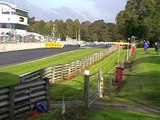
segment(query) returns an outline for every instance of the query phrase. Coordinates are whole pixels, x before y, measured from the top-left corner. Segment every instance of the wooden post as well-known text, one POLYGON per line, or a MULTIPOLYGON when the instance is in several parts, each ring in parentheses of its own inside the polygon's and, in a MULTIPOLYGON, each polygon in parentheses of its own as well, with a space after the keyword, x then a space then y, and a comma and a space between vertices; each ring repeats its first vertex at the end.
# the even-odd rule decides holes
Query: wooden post
POLYGON ((15 109, 14 111, 15 103, 15 86, 10 86, 9 91, 9 114, 10 120, 14 120, 15 118, 15 113, 14 115, 15 109))
POLYGON ((24 78, 22 74, 20 77, 20 83, 23 83, 25 79, 24 78))
POLYGON ((74 67, 75 71, 74 69, 74 75, 77 74, 77 61, 75 61, 74 67))
POLYGON ((95 57, 96 63, 98 60, 98 52, 97 54, 96 52, 95 57))
POLYGON ((64 98, 63 96, 62 105, 62 120, 65 120, 65 114, 66 110, 65 105, 64 98))
POLYGON ((89 74, 86 74, 85 72, 84 81, 84 107, 87 109, 91 108, 90 107, 89 100, 89 91, 90 93, 89 88, 89 74))
POLYGON ((29 101, 30 113, 32 109, 31 100, 32 96, 31 98, 31 86, 28 87, 29 93, 28 92, 29 96, 29 101))
POLYGON ((45 73, 44 69, 41 69, 40 72, 40 78, 43 79, 44 77, 44 71, 45 73))
POLYGON ((50 82, 54 83, 55 81, 55 66, 53 66, 52 77, 52 81, 50 82))
POLYGON ((80 60, 77 61, 77 67, 78 65, 77 69, 78 68, 77 70, 78 74, 81 70, 79 69, 81 69, 80 60))
POLYGON ((62 82, 64 78, 64 72, 63 74, 64 66, 62 63, 61 68, 61 78, 62 82))
POLYGON ((48 106, 50 107, 50 83, 48 78, 43 79, 45 80, 45 84, 46 92, 46 98, 48 106))
POLYGON ((98 93, 100 98, 104 97, 103 96, 103 77, 102 73, 103 75, 102 70, 101 68, 99 71, 98 87, 98 93))
POLYGON ((73 64, 69 63, 68 74, 68 76, 71 76, 71 69, 72 65, 73 64))

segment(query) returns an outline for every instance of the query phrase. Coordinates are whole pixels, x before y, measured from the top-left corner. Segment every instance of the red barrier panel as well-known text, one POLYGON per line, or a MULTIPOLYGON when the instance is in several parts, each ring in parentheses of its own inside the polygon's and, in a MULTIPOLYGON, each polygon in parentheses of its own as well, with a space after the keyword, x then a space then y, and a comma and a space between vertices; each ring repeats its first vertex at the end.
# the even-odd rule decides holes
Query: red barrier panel
POLYGON ((121 82, 122 80, 123 69, 125 68, 118 66, 116 68, 116 82, 121 82))
POLYGON ((136 47, 132 47, 132 54, 135 54, 136 50, 136 47))

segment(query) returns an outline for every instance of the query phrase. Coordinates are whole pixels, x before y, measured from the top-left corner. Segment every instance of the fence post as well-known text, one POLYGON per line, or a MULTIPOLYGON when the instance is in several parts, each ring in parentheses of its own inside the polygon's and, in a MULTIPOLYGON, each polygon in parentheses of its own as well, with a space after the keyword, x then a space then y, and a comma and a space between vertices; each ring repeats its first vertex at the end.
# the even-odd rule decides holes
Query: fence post
POLYGON ((100 69, 99 72, 98 87, 98 93, 100 98, 104 97, 103 96, 103 76, 102 69, 100 69))
POLYGON ((46 94, 46 98, 48 106, 50 107, 50 83, 48 78, 43 79, 45 80, 45 84, 46 94))
POLYGON ((23 83, 25 80, 23 76, 24 75, 20 75, 20 83, 23 83))
POLYGON ((55 66, 53 66, 52 77, 52 83, 56 82, 55 81, 55 66))
POLYGON ((86 109, 90 108, 89 99, 89 91, 90 93, 89 88, 89 71, 85 70, 84 83, 84 106, 86 109), (87 72, 88 72, 88 73, 87 74, 87 72))
POLYGON ((31 91, 31 86, 28 87, 29 93, 29 103, 30 113, 32 109, 31 101, 31 97, 32 99, 31 95, 32 89, 31 91))
POLYGON ((14 115, 15 109, 14 111, 15 103, 15 87, 13 84, 11 87, 10 85, 9 92, 9 114, 10 120, 14 120, 15 118, 15 113, 14 115))
POLYGON ((66 111, 64 98, 63 96, 62 105, 62 120, 65 120, 65 115, 66 111))
POLYGON ((63 72, 64 68, 64 64, 62 64, 61 67, 62 67, 61 70, 61 79, 63 82, 64 76, 64 70, 63 72))
POLYGON ((74 68, 75 68, 74 73, 74 75, 77 74, 77 70, 78 66, 77 65, 77 61, 75 61, 74 68))
POLYGON ((109 79, 108 83, 109 87, 109 98, 111 96, 112 90, 112 77, 110 72, 109 75, 109 79))
POLYGON ((66 76, 71 77, 71 71, 72 65, 73 64, 69 63, 68 71, 68 75, 66 76))

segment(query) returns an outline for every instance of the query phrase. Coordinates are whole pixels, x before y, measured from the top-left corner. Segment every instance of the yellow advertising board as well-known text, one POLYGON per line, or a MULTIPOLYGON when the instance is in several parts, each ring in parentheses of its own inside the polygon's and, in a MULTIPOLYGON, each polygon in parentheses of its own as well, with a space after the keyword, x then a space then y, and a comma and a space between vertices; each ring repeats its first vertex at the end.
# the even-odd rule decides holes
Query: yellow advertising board
POLYGON ((129 43, 125 42, 114 42, 114 45, 129 45, 129 43))
POLYGON ((59 42, 45 42, 45 46, 48 48, 63 48, 63 44, 59 42))

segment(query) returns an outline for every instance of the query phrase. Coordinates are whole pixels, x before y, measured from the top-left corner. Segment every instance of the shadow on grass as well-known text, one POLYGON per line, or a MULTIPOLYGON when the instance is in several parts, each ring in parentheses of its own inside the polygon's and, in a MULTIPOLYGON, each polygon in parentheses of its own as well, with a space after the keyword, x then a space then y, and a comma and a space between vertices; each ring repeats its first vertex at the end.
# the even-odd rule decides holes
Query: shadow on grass
MULTIPOLYGON (((75 118, 77 114, 76 110, 80 111, 80 108, 84 105, 82 104, 83 98, 84 90, 83 86, 84 88, 83 82, 82 82, 78 80, 71 80, 67 81, 67 80, 59 83, 53 84, 52 83, 50 90, 50 98, 51 102, 50 102, 53 109, 58 108, 62 109, 63 98, 65 102, 65 107, 66 111, 65 112, 65 116, 67 120, 71 120, 75 119, 75 118)), ((80 114, 79 112, 78 114, 80 114)))
POLYGON ((160 77, 160 73, 155 73, 158 71, 153 71, 151 72, 147 72, 139 74, 129 76, 129 78, 123 82, 123 83, 120 87, 118 97, 123 98, 125 98, 135 102, 135 101, 140 102, 144 103, 142 102, 154 105, 160 105, 160 88, 159 90, 160 83, 159 79, 160 77))
POLYGON ((141 63, 154 63, 159 65, 160 63, 160 56, 156 55, 158 56, 147 56, 136 59, 136 62, 134 62, 134 65, 137 65, 141 63))
POLYGON ((4 72, 0 72, 0 87, 5 87, 6 86, 18 84, 20 82, 19 78, 20 77, 14 74, 4 72))
POLYGON ((50 91, 51 97, 50 95, 51 101, 62 101, 63 97, 65 101, 76 100, 76 99, 78 100, 82 100, 83 98, 84 90, 84 86, 82 82, 76 80, 72 80, 68 81, 66 79, 66 81, 56 84, 51 85, 50 91))

